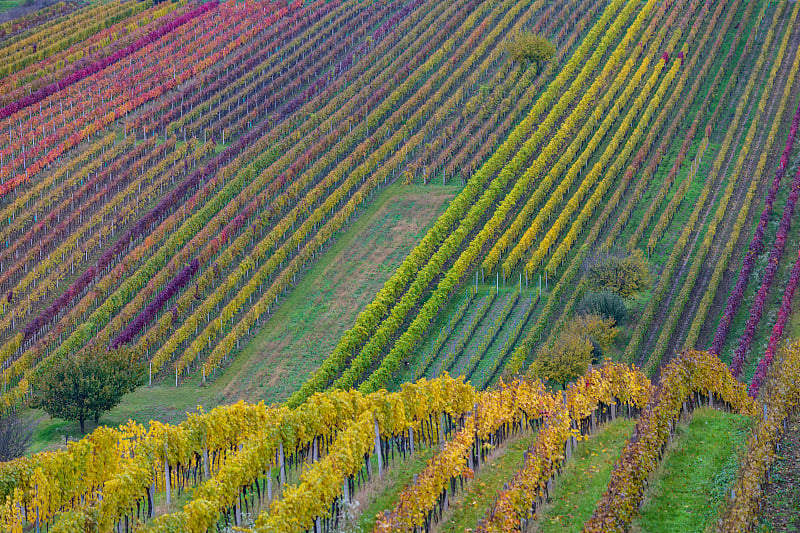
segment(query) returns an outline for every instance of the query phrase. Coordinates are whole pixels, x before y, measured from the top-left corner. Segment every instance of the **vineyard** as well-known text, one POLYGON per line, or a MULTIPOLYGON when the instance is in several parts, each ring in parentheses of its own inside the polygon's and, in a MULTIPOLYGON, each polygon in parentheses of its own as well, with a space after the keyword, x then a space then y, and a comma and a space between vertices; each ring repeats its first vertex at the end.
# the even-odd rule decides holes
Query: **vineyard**
POLYGON ((742 532, 772 519, 762 511, 783 440, 790 437, 800 403, 800 321, 792 308, 800 274, 800 140, 800 2, 666 0, 280 0, 172 1, 94 0, 55 3, 0 24, 0 421, 18 417, 32 424, 33 445, 24 456, 0 464, 0 530, 12 532, 155 531, 549 531, 548 524, 582 531, 683 530, 688 511, 659 516, 657 487, 684 482, 668 477, 693 426, 693 411, 738 445, 692 452, 708 458, 687 487, 667 487, 674 494, 711 493, 710 500, 686 502, 705 513, 690 527, 742 532), (117 406, 95 414, 85 437, 71 423, 41 414, 50 375, 78 361, 114 360, 121 356, 141 379, 117 406), (610 453, 607 465, 589 466, 598 453, 610 453))

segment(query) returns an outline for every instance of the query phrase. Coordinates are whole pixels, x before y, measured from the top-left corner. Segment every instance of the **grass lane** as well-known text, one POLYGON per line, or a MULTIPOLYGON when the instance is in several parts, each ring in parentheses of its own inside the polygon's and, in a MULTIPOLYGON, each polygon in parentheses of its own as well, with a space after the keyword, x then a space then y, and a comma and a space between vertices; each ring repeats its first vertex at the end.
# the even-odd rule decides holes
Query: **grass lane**
POLYGON ((678 425, 675 438, 668 448, 661 465, 655 472, 643 504, 641 517, 632 523, 632 532, 687 532, 704 531, 716 522, 719 509, 738 470, 738 454, 744 451, 752 423, 750 417, 727 413, 708 408, 695 409, 691 422, 678 425))
POLYGON ((551 503, 543 507, 542 512, 535 524, 535 530, 541 532, 580 532, 585 521, 589 518, 610 480, 612 468, 617 459, 621 455, 623 446, 631 434, 636 421, 632 419, 619 418, 607 425, 584 442, 579 442, 575 456, 567 463, 561 476, 556 477, 551 503))

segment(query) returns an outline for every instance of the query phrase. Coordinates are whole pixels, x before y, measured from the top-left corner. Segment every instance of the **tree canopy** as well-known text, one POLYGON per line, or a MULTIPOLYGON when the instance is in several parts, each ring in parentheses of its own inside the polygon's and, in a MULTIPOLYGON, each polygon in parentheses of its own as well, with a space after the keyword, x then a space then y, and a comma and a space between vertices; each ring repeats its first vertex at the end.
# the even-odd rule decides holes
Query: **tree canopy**
POLYGON ((117 405, 125 394, 132 391, 141 383, 143 375, 143 365, 133 360, 128 349, 121 349, 97 352, 86 351, 71 355, 58 362, 54 362, 44 371, 35 394, 33 405, 41 408, 53 417, 79 421, 81 432, 85 433, 85 421, 90 418, 97 422, 101 414, 117 405))
POLYGON ((590 289, 597 291, 609 290, 627 298, 648 288, 652 281, 649 264, 640 250, 636 250, 629 255, 617 254, 611 254, 607 256, 593 259, 588 265, 586 277, 590 289))
POLYGON ((553 342, 547 343, 541 347, 533 364, 532 371, 539 378, 557 382, 564 388, 569 382, 586 373, 590 362, 598 360, 602 354, 597 350, 608 350, 619 331, 614 326, 614 320, 595 314, 585 314, 571 319, 564 329, 553 342))
POLYGON ((534 63, 538 66, 552 58, 555 55, 556 49, 555 45, 546 38, 540 35, 529 32, 523 32, 517 36, 514 40, 509 42, 507 47, 509 55, 514 61, 518 61, 524 63, 529 62, 534 63))

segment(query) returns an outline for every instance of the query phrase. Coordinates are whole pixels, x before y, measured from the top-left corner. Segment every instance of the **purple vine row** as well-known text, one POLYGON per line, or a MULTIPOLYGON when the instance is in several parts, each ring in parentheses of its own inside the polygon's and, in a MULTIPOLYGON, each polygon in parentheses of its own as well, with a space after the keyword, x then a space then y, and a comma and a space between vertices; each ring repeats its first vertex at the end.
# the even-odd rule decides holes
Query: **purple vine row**
POLYGON ((162 26, 128 46, 119 50, 110 56, 100 59, 76 72, 58 81, 42 88, 3 107, 0 111, 0 119, 5 118, 25 108, 35 104, 56 93, 100 71, 170 33, 180 26, 218 6, 218 0, 212 0, 162 26))
POLYGON ((727 303, 713 340, 710 352, 719 355, 728 335, 733 318, 741 304, 745 289, 755 264, 756 257, 763 249, 764 236, 777 192, 788 166, 789 156, 794 144, 800 119, 800 103, 793 118, 792 124, 779 165, 765 200, 765 206, 763 210, 757 227, 746 254, 735 286, 728 298, 727 303))

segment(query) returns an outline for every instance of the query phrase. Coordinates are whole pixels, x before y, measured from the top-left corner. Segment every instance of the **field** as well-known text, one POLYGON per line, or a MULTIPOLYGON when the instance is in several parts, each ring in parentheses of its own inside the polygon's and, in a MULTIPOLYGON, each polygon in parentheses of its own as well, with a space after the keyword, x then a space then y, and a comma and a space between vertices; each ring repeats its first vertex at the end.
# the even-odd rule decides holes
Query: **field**
POLYGON ((794 294, 800 278, 800 230, 795 211, 800 185, 800 2, 658 0, 340 0, 165 2, 116 0, 13 6, 0 26, 0 343, 3 418, 32 425, 26 456, 0 464, 0 530, 73 531, 549 531, 792 530, 797 454, 780 452, 796 440, 800 348, 794 294), (136 389, 86 420, 45 414, 51 376, 75 365, 124 358, 136 389), (602 274, 622 264, 612 280, 602 274))

